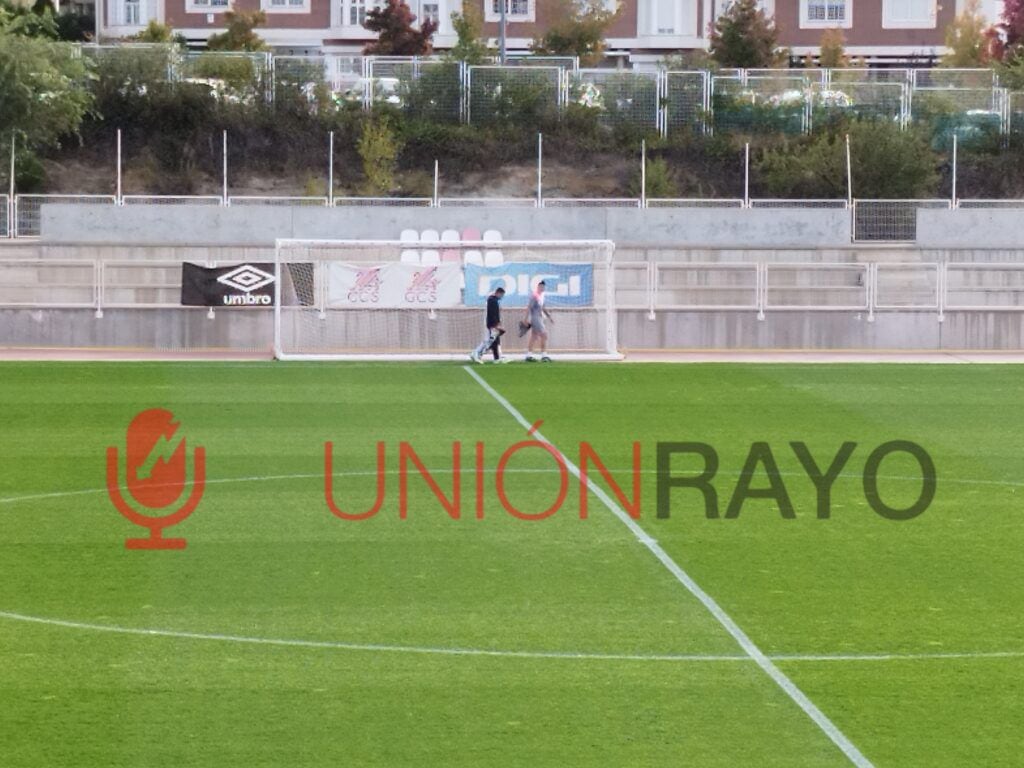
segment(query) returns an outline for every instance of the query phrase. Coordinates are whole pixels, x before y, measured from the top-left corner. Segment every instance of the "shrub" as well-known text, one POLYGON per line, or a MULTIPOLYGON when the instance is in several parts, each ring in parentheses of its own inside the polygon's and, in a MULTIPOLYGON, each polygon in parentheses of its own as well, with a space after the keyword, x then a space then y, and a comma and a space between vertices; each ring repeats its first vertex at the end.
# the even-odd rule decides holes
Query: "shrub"
POLYGON ((370 196, 384 195, 394 188, 398 156, 401 144, 386 120, 378 118, 365 122, 358 144, 358 152, 361 159, 365 179, 364 193, 370 196))

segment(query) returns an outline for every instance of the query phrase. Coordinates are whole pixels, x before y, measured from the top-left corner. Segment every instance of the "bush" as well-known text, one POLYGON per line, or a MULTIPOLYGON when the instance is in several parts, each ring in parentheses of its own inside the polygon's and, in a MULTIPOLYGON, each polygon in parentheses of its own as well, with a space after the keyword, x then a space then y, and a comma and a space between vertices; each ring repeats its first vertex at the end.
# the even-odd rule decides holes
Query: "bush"
POLYGON ((378 196, 386 194, 394 189, 400 143, 386 120, 378 118, 365 123, 358 144, 358 150, 365 178, 363 193, 369 196, 378 196))
POLYGON ((930 198, 937 194, 939 157, 932 151, 924 133, 919 130, 901 131, 898 125, 885 121, 856 121, 832 131, 785 143, 780 147, 766 149, 755 163, 754 169, 759 183, 770 197, 797 198, 843 198, 847 196, 845 134, 850 136, 854 196, 871 199, 930 198))

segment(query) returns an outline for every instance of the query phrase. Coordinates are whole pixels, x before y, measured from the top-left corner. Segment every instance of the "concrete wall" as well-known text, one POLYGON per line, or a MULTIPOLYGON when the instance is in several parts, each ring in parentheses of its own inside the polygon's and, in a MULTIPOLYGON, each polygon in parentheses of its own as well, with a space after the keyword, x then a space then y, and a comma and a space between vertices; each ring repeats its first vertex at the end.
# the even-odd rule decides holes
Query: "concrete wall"
MULTIPOLYGON (((1024 313, 992 312, 949 312, 940 324, 934 312, 889 311, 876 313, 874 321, 869 321, 865 312, 770 311, 760 322, 753 311, 661 311, 651 320, 644 311, 621 311, 618 318, 620 347, 623 351, 653 349, 748 350, 752 349, 891 350, 1018 350, 1024 348, 1024 313)), ((0 309, 0 347, 24 347, 121 348, 180 351, 229 350, 272 355, 272 312, 263 309, 219 310, 212 319, 201 309, 108 310, 98 319, 92 310, 50 309, 43 310, 0 309)), ((558 347, 556 335, 551 342, 558 347)))
POLYGON ((115 243, 119 244, 267 246, 279 238, 338 239, 397 239, 403 229, 497 229, 506 240, 581 239, 609 239, 618 243, 641 242, 648 244, 695 247, 822 248, 849 246, 851 236, 849 212, 835 209, 741 209, 511 208, 422 208, 369 206, 332 208, 273 206, 251 206, 227 208, 217 206, 139 205, 130 206, 46 204, 41 209, 42 240, 48 243, 115 243))
POLYGON ((1024 249, 1024 208, 1014 209, 972 209, 961 208, 950 210, 917 209, 917 244, 925 248, 966 249, 1024 249))

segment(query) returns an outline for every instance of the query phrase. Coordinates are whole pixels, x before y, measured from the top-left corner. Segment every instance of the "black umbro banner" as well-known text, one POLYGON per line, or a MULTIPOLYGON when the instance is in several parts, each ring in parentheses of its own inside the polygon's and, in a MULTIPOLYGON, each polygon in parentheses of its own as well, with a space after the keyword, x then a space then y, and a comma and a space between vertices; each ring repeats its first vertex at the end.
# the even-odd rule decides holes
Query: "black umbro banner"
POLYGON ((268 307, 274 304, 275 286, 274 267, 273 263, 248 263, 231 267, 209 268, 189 263, 182 263, 182 282, 181 305, 188 306, 229 307, 268 307))

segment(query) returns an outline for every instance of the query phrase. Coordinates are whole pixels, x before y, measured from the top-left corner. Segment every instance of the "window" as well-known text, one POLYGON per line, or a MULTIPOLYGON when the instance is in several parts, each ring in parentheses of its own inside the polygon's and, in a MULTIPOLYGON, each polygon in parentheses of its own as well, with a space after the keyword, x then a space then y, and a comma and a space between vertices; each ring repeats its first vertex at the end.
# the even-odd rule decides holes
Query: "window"
POLYGON ((883 0, 883 18, 882 27, 887 28, 935 28, 937 24, 935 0, 883 0))
POLYGON ((203 13, 220 12, 226 11, 229 7, 229 0, 187 0, 186 5, 186 12, 199 12, 203 13))
POLYGON ((837 27, 848 28, 852 26, 852 0, 801 0, 801 8, 800 27, 837 27))
POLYGON ((422 8, 419 20, 418 20, 421 25, 427 21, 431 21, 439 24, 440 18, 439 4, 437 2, 429 3, 422 3, 422 8))
POLYGON ((366 7, 366 0, 348 0, 349 11, 348 18, 348 24, 351 26, 361 26, 365 23, 366 7))
MULTIPOLYGON (((507 21, 516 22, 535 22, 535 0, 504 0, 507 21)), ((500 20, 502 0, 487 0, 485 7, 485 20, 491 22, 500 20)))
POLYGON ((140 3, 129 0, 124 3, 124 14, 123 23, 128 26, 141 26, 141 14, 140 3))
POLYGON ((309 0, 262 0, 261 4, 262 10, 272 13, 295 13, 310 12, 309 0))

